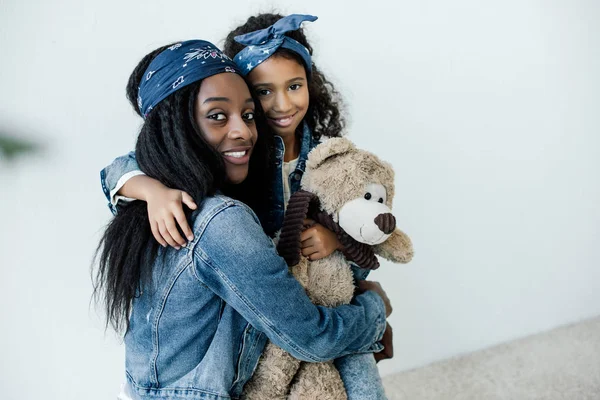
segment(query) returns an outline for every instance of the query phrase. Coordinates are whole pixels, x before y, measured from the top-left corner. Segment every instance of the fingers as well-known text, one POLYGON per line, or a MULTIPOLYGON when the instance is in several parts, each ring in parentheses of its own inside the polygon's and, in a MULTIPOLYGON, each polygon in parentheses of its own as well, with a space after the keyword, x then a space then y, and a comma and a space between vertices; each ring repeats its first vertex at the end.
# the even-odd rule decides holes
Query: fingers
POLYGON ((376 292, 382 299, 385 306, 386 317, 390 316, 393 310, 391 303, 386 293, 378 282, 373 281, 361 280, 363 281, 358 281, 357 285, 359 292, 363 292, 369 290, 376 292))
POLYGON ((301 234, 300 238, 301 244, 302 247, 313 246, 317 245, 319 241, 319 237, 313 236, 310 232, 306 234, 307 230, 301 234))
POLYGON ((165 221, 165 225, 171 237, 176 243, 178 247, 185 247, 186 243, 187 243, 180 233, 177 228, 177 223, 176 225, 175 220, 170 218, 165 221))
POLYGON ((156 221, 152 221, 154 222, 151 222, 151 230, 154 237, 161 246, 166 247, 167 247, 167 243, 163 238, 160 233, 159 229, 158 224, 156 221))
POLYGON ((158 223, 158 227, 160 234, 165 241, 172 247, 177 248, 175 249, 180 249, 180 247, 178 243, 173 239, 169 231, 164 222, 165 221, 161 221, 158 223))
POLYGON ((307 247, 302 247, 301 250, 302 255, 307 258, 311 261, 316 261, 324 258, 328 256, 328 254, 322 249, 318 247, 313 246, 309 246, 307 247))
POLYGON ((191 210, 196 210, 197 208, 197 206, 192 197, 186 192, 183 192, 182 190, 182 202, 188 206, 191 210))
POLYGON ((315 228, 309 228, 301 232, 300 239, 301 242, 304 242, 315 236, 316 231, 315 228))
POLYGON ((173 189, 162 190, 162 191, 148 200, 148 215, 151 222, 151 229, 154 237, 161 245, 166 247, 168 245, 178 249, 187 244, 187 240, 194 240, 193 231, 188 222, 184 211, 183 204, 192 209, 197 209, 198 207, 190 195, 184 191, 173 189), (182 236, 181 231, 187 239, 182 236))
POLYGON ((182 211, 184 210, 179 209, 174 212, 174 216, 182 231, 189 241, 193 241, 194 237, 192 230, 189 225, 184 212, 182 211))
POLYGON ((316 247, 312 246, 307 246, 309 247, 302 247, 301 252, 303 256, 307 258, 311 261, 314 261, 323 258, 323 257, 320 251, 316 247))
POLYGON ((312 261, 313 261, 324 257, 321 254, 322 247, 319 242, 318 237, 313 236, 314 230, 315 229, 311 228, 309 230, 302 233, 301 236, 301 254, 305 257, 312 261))
POLYGON ((303 247, 312 246, 319 247, 323 247, 323 241, 316 228, 312 227, 314 228, 309 228, 301 233, 300 238, 302 248, 303 247))

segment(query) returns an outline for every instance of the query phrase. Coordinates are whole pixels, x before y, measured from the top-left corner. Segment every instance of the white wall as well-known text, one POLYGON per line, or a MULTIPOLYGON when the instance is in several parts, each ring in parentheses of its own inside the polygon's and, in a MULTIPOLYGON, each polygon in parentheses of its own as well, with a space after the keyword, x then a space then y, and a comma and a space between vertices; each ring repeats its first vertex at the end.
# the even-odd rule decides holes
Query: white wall
MULTIPOLYGON (((307 28, 316 50, 316 60, 345 96, 351 117, 350 138, 394 164, 399 188, 395 208, 399 223, 413 238, 417 255, 409 266, 384 265, 372 276, 384 282, 396 309, 390 321, 395 329, 395 359, 380 364, 382 373, 387 374, 600 314, 600 112, 599 4, 594 1, 509 1, 497 2, 428 0, 418 2, 373 0, 359 5, 311 0, 278 4, 279 11, 313 13, 321 18, 307 28)), ((123 348, 112 332, 104 333, 99 316, 90 305, 91 288, 89 266, 100 232, 109 215, 98 181, 99 168, 132 147, 140 123, 124 98, 125 81, 138 60, 155 47, 178 39, 201 38, 217 41, 252 12, 271 9, 270 3, 230 0, 205 7, 206 1, 32 1, 0 0, 0 129, 45 142, 45 153, 10 164, 0 163, 0 385, 3 399, 112 399, 123 376, 123 348)))

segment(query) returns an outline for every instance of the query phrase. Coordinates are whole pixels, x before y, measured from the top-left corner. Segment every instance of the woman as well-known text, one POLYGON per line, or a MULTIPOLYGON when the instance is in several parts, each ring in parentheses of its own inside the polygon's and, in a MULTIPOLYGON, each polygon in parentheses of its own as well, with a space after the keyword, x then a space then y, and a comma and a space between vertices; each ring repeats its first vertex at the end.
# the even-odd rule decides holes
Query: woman
POLYGON ((97 294, 104 299, 109 320, 117 330, 125 328, 127 391, 131 398, 197 399, 238 398, 257 363, 267 338, 303 361, 323 361, 354 353, 377 350, 385 328, 385 318, 392 310, 383 290, 376 283, 362 283, 364 291, 351 304, 332 309, 313 305, 298 282, 289 274, 286 264, 277 254, 271 240, 264 233, 253 211, 244 202, 256 210, 267 202, 259 197, 269 191, 244 190, 246 185, 255 189, 269 163, 266 153, 270 139, 257 131, 257 105, 236 66, 211 43, 195 40, 161 48, 146 56, 134 70, 128 86, 128 96, 145 120, 136 145, 137 161, 148 179, 154 178, 163 185, 189 193, 200 205, 189 217, 194 237, 183 249, 163 248, 153 239, 145 202, 128 203, 110 223, 101 242, 100 261, 95 283, 97 294))

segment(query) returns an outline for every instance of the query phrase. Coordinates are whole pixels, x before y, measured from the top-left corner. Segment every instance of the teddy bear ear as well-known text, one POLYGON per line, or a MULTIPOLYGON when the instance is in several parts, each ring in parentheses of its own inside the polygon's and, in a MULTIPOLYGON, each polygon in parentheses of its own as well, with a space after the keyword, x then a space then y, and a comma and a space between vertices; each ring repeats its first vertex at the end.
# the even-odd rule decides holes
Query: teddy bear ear
POLYGON ((356 150, 356 147, 353 142, 345 138, 331 138, 318 145, 309 153, 307 161, 307 167, 312 169, 316 168, 329 158, 339 155, 351 152, 356 150))

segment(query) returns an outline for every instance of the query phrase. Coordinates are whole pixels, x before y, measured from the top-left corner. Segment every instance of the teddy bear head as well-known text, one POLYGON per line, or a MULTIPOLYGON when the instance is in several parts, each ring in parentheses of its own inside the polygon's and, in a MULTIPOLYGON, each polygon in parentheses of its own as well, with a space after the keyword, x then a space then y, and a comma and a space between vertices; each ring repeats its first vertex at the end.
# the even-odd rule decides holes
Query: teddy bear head
POLYGON ((411 240, 396 227, 396 220, 391 211, 395 191, 394 184, 394 172, 390 164, 381 160, 372 153, 359 149, 347 138, 331 138, 313 149, 309 155, 302 183, 302 189, 315 194, 319 199, 321 209, 330 215, 348 235, 359 242, 374 246, 375 253, 391 261, 405 263, 412 259, 413 252, 411 240))

